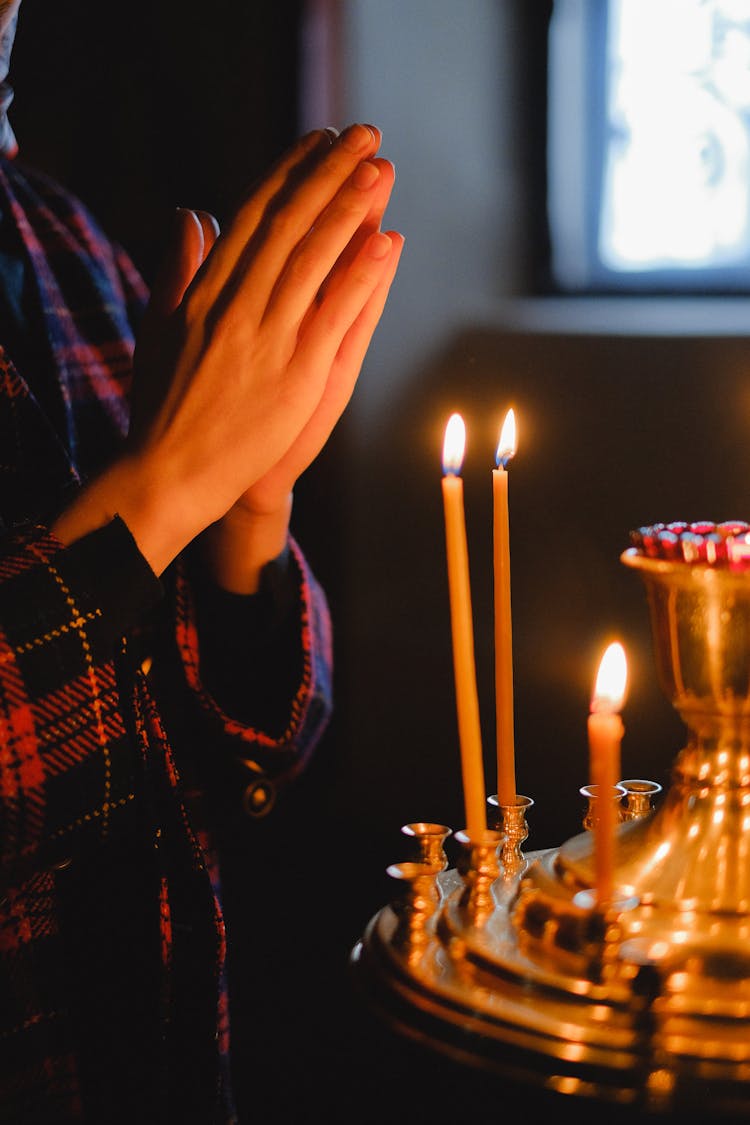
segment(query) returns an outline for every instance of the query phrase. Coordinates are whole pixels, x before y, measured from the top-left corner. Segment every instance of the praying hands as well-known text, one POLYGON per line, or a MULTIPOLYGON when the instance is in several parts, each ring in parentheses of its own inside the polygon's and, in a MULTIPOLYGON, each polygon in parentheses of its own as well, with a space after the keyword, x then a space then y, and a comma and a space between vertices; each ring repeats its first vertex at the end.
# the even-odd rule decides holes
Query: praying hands
POLYGON ((178 211, 175 247, 155 284, 136 351, 133 420, 124 452, 59 516, 52 530, 67 544, 120 514, 155 573, 159 575, 183 547, 205 531, 206 552, 219 582, 238 593, 253 592, 262 566, 280 552, 286 539, 294 483, 321 450, 349 400, 397 269, 404 238, 399 233, 379 229, 395 181, 392 163, 377 156, 381 136, 376 128, 354 123, 339 136, 326 129, 302 137, 249 196, 223 232, 207 212, 178 211))

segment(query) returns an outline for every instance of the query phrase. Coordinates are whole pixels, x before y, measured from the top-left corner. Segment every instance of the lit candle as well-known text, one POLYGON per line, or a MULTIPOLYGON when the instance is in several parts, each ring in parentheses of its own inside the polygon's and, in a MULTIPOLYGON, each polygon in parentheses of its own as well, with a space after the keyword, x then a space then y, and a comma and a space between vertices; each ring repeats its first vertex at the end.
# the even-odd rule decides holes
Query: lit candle
POLYGON ((444 437, 442 486, 444 507, 455 686, 467 833, 471 840, 481 839, 486 831, 486 801, 475 663, 469 568, 463 500, 463 482, 460 474, 465 450, 465 426, 460 414, 453 414, 447 424, 444 437))
POLYGON ((499 805, 510 805, 516 802, 516 790, 514 748, 514 713, 509 528, 508 483, 507 464, 516 452, 516 428, 514 411, 510 409, 507 414, 501 432, 496 454, 497 467, 493 472, 493 542, 496 736, 497 770, 497 796, 499 805))
POLYGON ((599 666, 588 722, 588 733, 591 782, 598 786, 594 830, 596 899, 600 905, 610 903, 613 893, 616 813, 613 789, 620 779, 621 740, 624 734, 624 727, 619 713, 625 696, 627 677, 627 665, 624 650, 620 642, 614 642, 606 649, 599 666))

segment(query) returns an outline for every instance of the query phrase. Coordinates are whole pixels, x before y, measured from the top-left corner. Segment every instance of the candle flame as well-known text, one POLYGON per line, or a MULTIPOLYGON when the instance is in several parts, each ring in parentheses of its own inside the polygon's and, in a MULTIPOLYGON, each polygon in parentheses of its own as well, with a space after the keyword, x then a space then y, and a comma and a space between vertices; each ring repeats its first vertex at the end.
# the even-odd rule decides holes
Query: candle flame
POLYGON ((498 467, 502 465, 505 469, 509 460, 515 455, 517 439, 516 434, 516 424, 514 411, 511 407, 507 413, 502 427, 496 454, 496 463, 498 467))
POLYGON ((454 413, 449 419, 445 431, 443 447, 443 474, 459 475, 462 467, 464 455, 466 438, 464 421, 460 414, 454 413))
POLYGON ((615 713, 619 712, 622 706, 626 690, 627 680, 627 662, 623 646, 618 642, 613 642, 606 650, 600 662, 591 707, 591 711, 615 713))

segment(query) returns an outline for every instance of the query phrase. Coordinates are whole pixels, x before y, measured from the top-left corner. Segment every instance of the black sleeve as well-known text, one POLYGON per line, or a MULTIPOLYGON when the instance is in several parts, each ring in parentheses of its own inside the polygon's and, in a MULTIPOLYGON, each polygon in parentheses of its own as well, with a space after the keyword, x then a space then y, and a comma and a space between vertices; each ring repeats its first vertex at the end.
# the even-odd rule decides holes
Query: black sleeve
POLYGON ((221 588, 195 565, 191 569, 201 653, 201 673, 205 687, 227 713, 275 736, 281 736, 288 721, 290 701, 298 688, 302 673, 302 655, 297 607, 298 602, 297 581, 289 550, 285 551, 263 569, 258 593, 250 595, 234 594, 221 588))

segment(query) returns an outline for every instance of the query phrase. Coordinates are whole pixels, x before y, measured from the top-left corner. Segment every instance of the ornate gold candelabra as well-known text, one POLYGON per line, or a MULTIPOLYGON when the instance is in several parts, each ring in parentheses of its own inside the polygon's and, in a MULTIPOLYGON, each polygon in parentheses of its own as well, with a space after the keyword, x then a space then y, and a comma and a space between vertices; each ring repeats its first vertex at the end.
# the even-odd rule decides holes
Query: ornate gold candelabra
POLYGON ((556 849, 522 853, 531 799, 519 796, 516 805, 501 807, 490 797, 493 828, 482 841, 457 833, 463 858, 454 870, 443 863, 447 826, 423 824, 405 827, 420 845, 414 862, 389 869, 400 881, 402 894, 376 914, 352 952, 353 969, 379 1009, 395 1027, 461 1059, 524 1082, 655 1113, 705 1106, 714 1115, 750 1112, 750 570, 727 561, 654 558, 634 547, 621 556, 645 583, 660 683, 687 727, 687 741, 674 760, 668 791, 645 779, 624 779, 612 797, 618 801, 614 900, 602 909, 596 904, 592 824, 601 795, 586 789, 585 829, 556 849))

